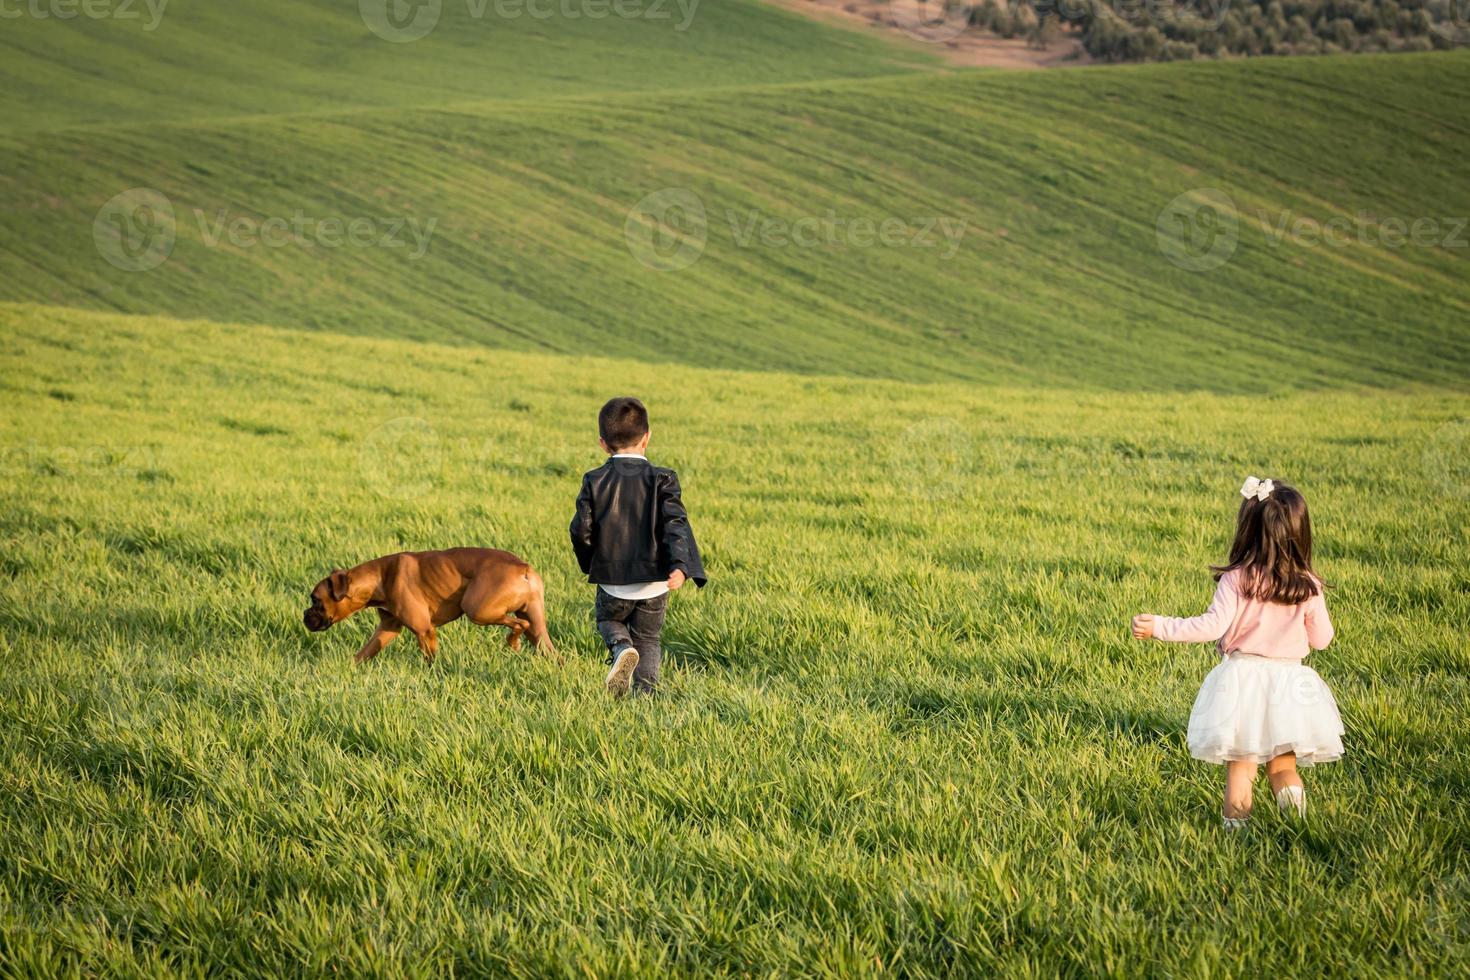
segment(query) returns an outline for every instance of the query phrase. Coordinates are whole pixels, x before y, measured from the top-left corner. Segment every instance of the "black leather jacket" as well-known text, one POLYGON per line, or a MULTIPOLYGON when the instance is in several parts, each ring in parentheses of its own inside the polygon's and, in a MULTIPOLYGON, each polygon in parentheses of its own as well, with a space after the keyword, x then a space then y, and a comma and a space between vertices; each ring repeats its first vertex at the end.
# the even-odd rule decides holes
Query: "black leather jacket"
POLYGON ((672 469, 657 467, 641 457, 610 457, 604 465, 584 475, 569 533, 581 569, 594 584, 625 585, 663 580, 677 568, 699 587, 704 587, 706 576, 682 500, 677 476, 672 469))

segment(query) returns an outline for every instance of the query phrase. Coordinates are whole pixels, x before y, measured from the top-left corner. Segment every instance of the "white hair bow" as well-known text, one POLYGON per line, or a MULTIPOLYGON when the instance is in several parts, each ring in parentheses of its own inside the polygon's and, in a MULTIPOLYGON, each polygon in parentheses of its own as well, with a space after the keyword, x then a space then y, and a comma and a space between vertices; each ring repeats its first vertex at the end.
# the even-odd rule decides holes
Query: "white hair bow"
POLYGON ((1253 497, 1259 501, 1265 501, 1275 489, 1273 481, 1269 479, 1261 480, 1254 476, 1248 476, 1240 490, 1241 495, 1248 499, 1253 497))

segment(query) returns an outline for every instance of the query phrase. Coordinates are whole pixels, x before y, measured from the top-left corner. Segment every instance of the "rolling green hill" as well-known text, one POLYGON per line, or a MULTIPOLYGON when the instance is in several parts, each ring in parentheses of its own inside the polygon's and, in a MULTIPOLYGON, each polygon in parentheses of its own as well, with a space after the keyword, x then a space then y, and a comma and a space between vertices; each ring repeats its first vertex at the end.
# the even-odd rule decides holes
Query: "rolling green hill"
MULTIPOLYGON (((75 3, 73 18, 5 16, 0 23, 0 134, 81 125, 151 125, 160 121, 395 106, 443 106, 472 101, 510 101, 892 73, 934 63, 922 47, 898 48, 855 33, 832 30, 752 0, 616 0, 587 0, 255 0, 249 3, 219 3, 212 0, 88 0, 88 6, 110 16, 86 17, 75 3), (391 3, 404 10, 393 22, 380 13, 391 3), (414 36, 419 25, 432 31, 411 42, 384 39, 414 36)), ((50 10, 53 3, 24 0, 6 11, 50 10)))
POLYGON ((1466 954, 1465 799, 1470 763, 1467 538, 1470 398, 1443 394, 1312 392, 1277 397, 1053 392, 702 370, 2 305, 0 312, 0 928, 0 963, 16 974, 702 975, 1057 975, 1266 975, 1294 955, 1326 975, 1451 974, 1466 954), (1129 613, 1198 611, 1213 588, 1206 567, 1227 549, 1239 478, 1249 470, 1293 478, 1308 494, 1339 638, 1315 659, 1348 720, 1348 757, 1306 774, 1314 810, 1304 829, 1280 822, 1262 793, 1250 833, 1232 840, 1217 828, 1219 770, 1188 758, 1183 725, 1210 653, 1128 640, 1129 613), (678 467, 713 578, 707 590, 674 597, 661 696, 610 705, 599 686, 604 672, 565 531, 581 470, 597 463, 593 422, 611 378, 650 400, 656 459, 678 467), (476 542, 515 549, 543 571, 562 666, 507 652, 500 633, 453 623, 432 668, 404 638, 363 669, 349 666, 370 614, 315 636, 300 627, 307 589, 330 567, 397 550, 476 542))
POLYGON ((1246 391, 1345 384, 1466 383, 1470 378, 1467 157, 1470 145, 1460 92, 1470 80, 1470 55, 1462 53, 1075 70, 1019 75, 977 72, 529 102, 318 111, 223 121, 156 122, 14 134, 0 146, 0 299, 537 350, 680 361, 703 366, 1085 387, 1246 391), (148 272, 124 271, 106 260, 122 234, 145 233, 96 220, 110 198, 140 186, 161 193, 176 240, 168 260, 148 272), (628 232, 697 262, 671 272, 640 265, 628 232), (675 194, 663 228, 631 211, 651 193, 675 194), (299 218, 306 234, 264 245, 251 230, 299 218), (1310 231, 1338 220, 1352 241, 1317 245, 1310 231), (343 242, 342 227, 365 221, 358 245, 343 242), (1199 213, 1169 211, 1175 199, 1209 206, 1199 213), (1184 234, 1200 255, 1177 252, 1184 234), (1397 246, 1380 244, 1397 222, 1397 246))

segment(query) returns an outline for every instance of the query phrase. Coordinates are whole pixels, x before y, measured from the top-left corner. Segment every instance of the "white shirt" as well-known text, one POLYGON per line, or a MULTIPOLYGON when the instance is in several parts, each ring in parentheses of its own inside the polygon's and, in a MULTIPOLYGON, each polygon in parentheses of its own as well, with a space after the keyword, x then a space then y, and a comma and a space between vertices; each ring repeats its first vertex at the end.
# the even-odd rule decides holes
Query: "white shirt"
MULTIPOLYGON (((665 594, 669 591, 666 579, 652 582, 618 585, 600 584, 599 588, 612 597, 628 601, 637 601, 655 598, 665 594)), ((611 458, 624 458, 647 459, 639 453, 614 453, 611 458)))
POLYGON ((656 598, 669 592, 667 580, 651 582, 620 585, 600 584, 599 588, 612 597, 623 600, 634 601, 656 598))

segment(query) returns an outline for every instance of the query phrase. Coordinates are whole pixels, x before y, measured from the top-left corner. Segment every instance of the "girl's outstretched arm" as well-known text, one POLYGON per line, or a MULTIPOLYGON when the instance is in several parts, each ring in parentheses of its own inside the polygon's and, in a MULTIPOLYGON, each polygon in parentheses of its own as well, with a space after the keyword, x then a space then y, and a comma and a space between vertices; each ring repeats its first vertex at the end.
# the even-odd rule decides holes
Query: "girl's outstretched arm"
POLYGON ((1221 638, 1233 622, 1240 596, 1235 588, 1232 574, 1221 578, 1210 606, 1202 615, 1190 618, 1155 616, 1150 617, 1152 627, 1149 635, 1156 639, 1172 642, 1212 642, 1221 638))
POLYGON ((1335 634, 1335 630, 1328 613, 1323 594, 1319 591, 1317 595, 1308 600, 1304 611, 1305 623, 1309 646, 1313 650, 1323 650, 1330 644, 1335 634))

